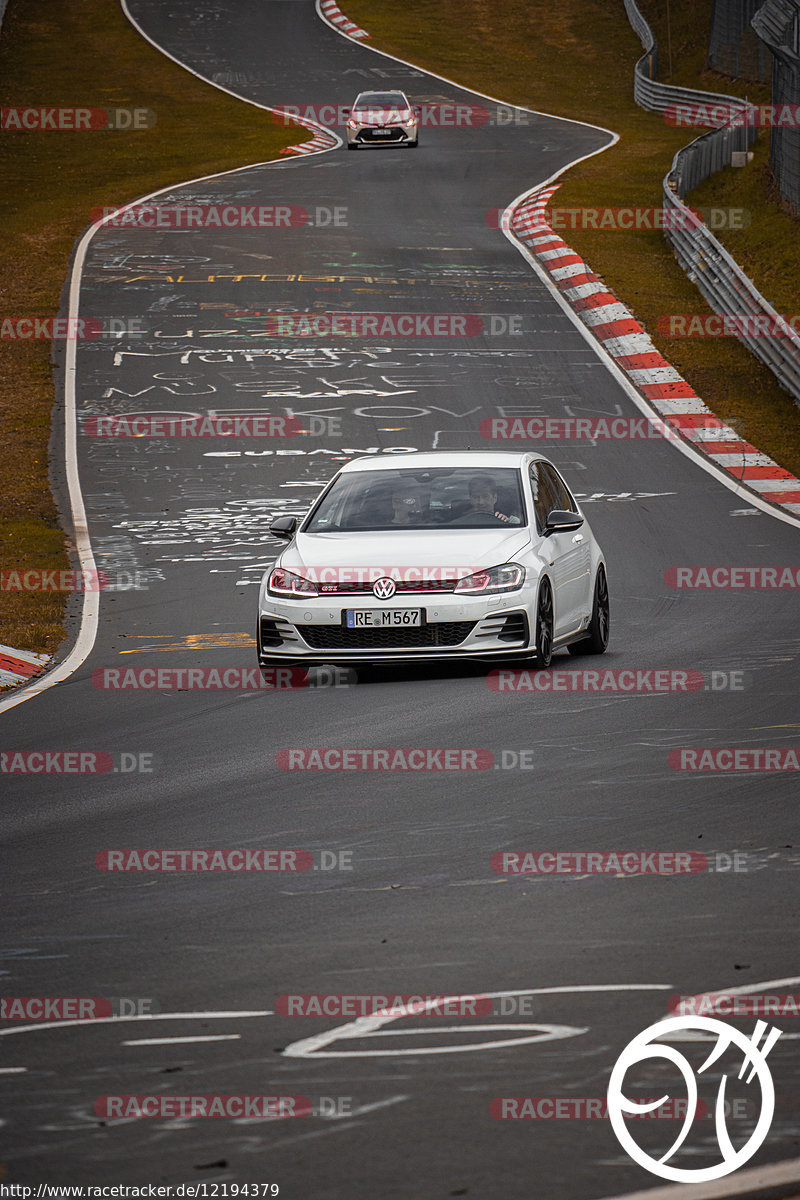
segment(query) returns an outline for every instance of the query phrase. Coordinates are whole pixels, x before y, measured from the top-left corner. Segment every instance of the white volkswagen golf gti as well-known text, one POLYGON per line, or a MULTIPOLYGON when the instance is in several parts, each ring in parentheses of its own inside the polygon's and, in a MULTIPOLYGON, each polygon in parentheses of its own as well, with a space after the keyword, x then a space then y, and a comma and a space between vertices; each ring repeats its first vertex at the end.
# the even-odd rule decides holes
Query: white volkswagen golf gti
POLYGON ((284 665, 349 664, 471 658, 491 660, 512 659, 547 668, 555 650, 565 646, 573 653, 603 653, 609 636, 609 597, 604 557, 577 502, 555 465, 536 452, 464 451, 360 457, 346 464, 324 489, 304 518, 282 516, 272 521, 270 534, 288 543, 261 581, 257 633, 259 662, 265 670, 284 665))

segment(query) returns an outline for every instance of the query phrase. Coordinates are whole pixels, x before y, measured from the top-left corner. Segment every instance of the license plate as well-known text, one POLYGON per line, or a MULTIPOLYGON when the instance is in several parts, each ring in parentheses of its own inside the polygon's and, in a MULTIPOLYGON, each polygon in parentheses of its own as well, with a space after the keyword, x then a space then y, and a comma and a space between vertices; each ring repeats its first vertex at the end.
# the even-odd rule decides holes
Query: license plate
POLYGON ((392 130, 386 129, 373 130, 374 136, 381 137, 388 137, 392 135, 392 130))
POLYGON ((421 610, 401 609, 387 609, 383 610, 345 610, 347 628, 376 627, 412 627, 421 625, 421 610))

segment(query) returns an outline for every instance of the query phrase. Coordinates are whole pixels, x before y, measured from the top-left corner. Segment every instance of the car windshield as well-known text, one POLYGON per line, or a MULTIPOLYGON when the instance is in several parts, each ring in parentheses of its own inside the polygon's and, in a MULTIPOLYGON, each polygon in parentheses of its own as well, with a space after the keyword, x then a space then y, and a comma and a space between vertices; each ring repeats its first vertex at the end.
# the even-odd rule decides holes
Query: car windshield
POLYGON ((409 106, 406 97, 401 93, 362 93, 357 98, 354 107, 359 109, 370 108, 386 108, 405 109, 409 106))
POLYGON ((516 526, 526 522, 526 514, 518 470, 514 468, 453 467, 422 470, 400 469, 352 472, 341 475, 312 511, 303 532, 308 533, 409 529, 430 530, 516 526))

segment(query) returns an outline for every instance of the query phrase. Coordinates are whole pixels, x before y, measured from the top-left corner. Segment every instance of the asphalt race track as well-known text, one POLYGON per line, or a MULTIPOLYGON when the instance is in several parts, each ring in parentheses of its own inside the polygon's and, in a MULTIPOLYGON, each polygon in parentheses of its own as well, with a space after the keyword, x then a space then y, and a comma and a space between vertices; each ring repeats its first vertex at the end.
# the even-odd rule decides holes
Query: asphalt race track
MULTIPOLYGON (((119 585, 103 592, 92 654, 66 681, 2 713, 3 751, 76 750, 112 755, 113 771, 4 778, 4 996, 123 997, 156 1017, 125 1023, 1 1023, 2 1158, 8 1179, 18 1183, 279 1183, 282 1198, 613 1197, 658 1183, 623 1151, 607 1120, 495 1120, 490 1106, 498 1097, 604 1097, 613 1063, 633 1036, 667 1015, 667 997, 746 987, 789 994, 797 988, 797 772, 676 771, 668 756, 680 747, 797 748, 800 739, 798 590, 677 590, 664 580, 673 566, 798 566, 800 533, 661 440, 531 442, 564 469, 608 558, 613 638, 602 662, 556 655, 553 671, 596 667, 701 671, 706 685, 688 693, 496 692, 480 664, 373 671, 296 690, 117 689, 99 686, 104 668, 253 668, 257 581, 280 547, 265 531, 274 514, 301 513, 342 461, 357 453, 498 447, 477 432, 488 416, 640 416, 599 356, 487 214, 611 140, 608 132, 527 112, 494 124, 495 105, 345 39, 321 22, 311 0, 128 1, 142 32, 198 74, 264 106, 350 104, 360 88, 403 87, 417 104, 486 105, 491 119, 480 125, 422 128, 419 148, 300 156, 173 188, 159 205, 294 206, 308 222, 280 228, 104 228, 89 242, 80 289, 81 316, 141 320, 143 334, 79 344, 75 382, 79 431, 91 417, 143 413, 297 414, 310 432, 293 438, 104 438, 78 433, 78 467, 95 561, 119 585), (264 333, 267 314, 333 311, 482 315, 481 337, 275 338, 264 333), (306 1096, 315 1111, 301 1119, 110 1119, 97 1114, 99 1096, 157 1094, 306 1096), (94 863, 106 848, 304 848, 315 868, 300 872, 107 872, 94 863), (412 1016, 322 1039, 353 1017, 280 1014, 286 994, 495 996, 489 1015, 412 1016), (700 852, 721 869, 682 874, 496 874, 491 855, 513 850, 700 852), (490 770, 285 771, 277 756, 290 747, 482 748, 494 757, 490 770)), ((798 1156, 798 1021, 787 1017, 769 1058, 777 1099, 771 1132, 750 1167, 798 1156)), ((717 1148, 711 1121, 694 1153, 717 1148)))

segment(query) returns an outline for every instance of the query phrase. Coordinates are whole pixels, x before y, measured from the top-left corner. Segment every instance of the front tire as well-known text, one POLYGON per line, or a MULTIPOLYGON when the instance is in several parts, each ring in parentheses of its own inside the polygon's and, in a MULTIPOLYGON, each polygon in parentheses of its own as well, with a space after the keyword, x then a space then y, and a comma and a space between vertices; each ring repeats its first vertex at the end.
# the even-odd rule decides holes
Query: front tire
POLYGON ((536 651, 532 658, 532 664, 537 669, 546 669, 551 665, 553 648, 554 615, 552 590, 549 579, 544 578, 540 586, 537 607, 535 633, 536 651))
POLYGON ((350 151, 356 151, 359 147, 357 143, 349 142, 347 144, 347 149, 350 151))
POLYGON ((610 606, 606 572, 600 564, 595 583, 592 615, 588 629, 588 636, 568 646, 570 654, 575 655, 604 653, 608 644, 610 628, 610 606))

